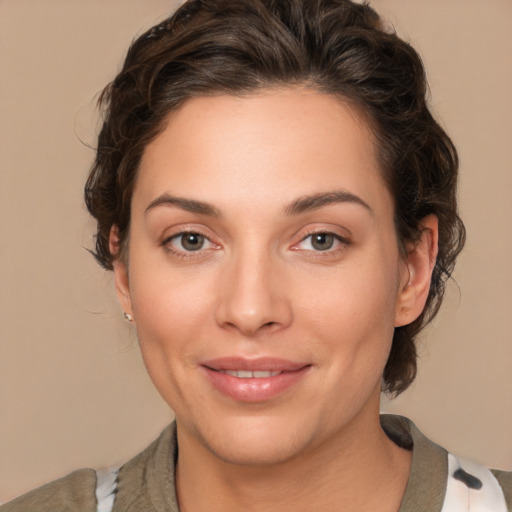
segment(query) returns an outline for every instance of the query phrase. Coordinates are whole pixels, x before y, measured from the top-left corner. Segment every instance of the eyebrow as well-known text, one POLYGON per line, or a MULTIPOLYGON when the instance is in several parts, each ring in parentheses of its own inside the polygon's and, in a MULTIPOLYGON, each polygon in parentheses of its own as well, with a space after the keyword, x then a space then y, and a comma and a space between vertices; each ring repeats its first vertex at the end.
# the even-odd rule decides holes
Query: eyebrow
POLYGON ((352 203, 357 204, 363 207, 373 214, 372 208, 361 198, 345 190, 339 190, 303 196, 294 201, 284 210, 287 215, 294 215, 315 210, 327 205, 339 203, 352 203))
POLYGON ((173 196, 166 193, 159 196, 151 202, 145 210, 145 214, 152 209, 162 205, 175 206, 183 210, 193 213, 215 217, 221 217, 221 212, 211 204, 196 200, 174 196, 173 196))
MULTIPOLYGON (((341 203, 352 203, 357 204, 363 207, 373 214, 372 208, 361 198, 347 191, 341 190, 336 191, 323 192, 298 198, 285 208, 285 215, 295 215, 310 211, 313 211, 327 205, 341 203)), ((149 211, 159 206, 174 206, 189 212, 214 217, 222 217, 221 211, 209 203, 192 199, 175 196, 165 193, 152 201, 145 210, 145 214, 149 211)))

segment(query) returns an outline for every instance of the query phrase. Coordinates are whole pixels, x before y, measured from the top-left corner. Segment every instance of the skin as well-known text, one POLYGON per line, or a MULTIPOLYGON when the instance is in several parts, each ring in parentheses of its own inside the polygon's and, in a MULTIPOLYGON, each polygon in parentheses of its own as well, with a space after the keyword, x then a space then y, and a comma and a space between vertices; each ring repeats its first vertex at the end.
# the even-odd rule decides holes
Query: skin
MULTIPOLYGON (((401 252, 393 221, 393 199, 380 174, 370 130, 356 111, 336 98, 310 90, 284 88, 242 97, 220 96, 191 99, 170 116, 166 128, 145 150, 133 196, 128 265, 119 259, 115 264, 116 287, 123 310, 132 315, 146 367, 157 389, 176 413, 179 448, 176 482, 181 511, 220 510, 311 510, 312 499, 319 510, 390 510, 397 510, 407 483, 411 454, 391 443, 378 424, 381 378, 391 345, 394 327, 412 322, 424 308, 437 249, 437 220, 433 216, 423 220, 423 236, 417 244, 406 243, 407 257, 401 252), (275 357, 307 365, 307 371, 295 384, 267 400, 246 403, 219 392, 205 375, 203 362, 226 356, 275 357), (184 245, 183 231, 202 235, 192 237, 193 245, 184 245), (325 198, 321 201, 304 201, 304 197, 325 198)), ((113 251, 117 244, 114 227, 110 238, 113 251)))

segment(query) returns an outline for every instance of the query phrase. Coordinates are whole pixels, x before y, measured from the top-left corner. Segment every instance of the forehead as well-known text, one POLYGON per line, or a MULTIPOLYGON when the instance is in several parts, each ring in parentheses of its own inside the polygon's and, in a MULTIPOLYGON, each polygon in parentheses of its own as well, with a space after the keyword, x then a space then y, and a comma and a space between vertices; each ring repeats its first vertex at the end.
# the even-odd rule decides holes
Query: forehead
POLYGON ((347 103, 333 96, 306 89, 283 88, 267 90, 250 95, 238 96, 224 95, 194 98, 188 101, 178 110, 170 114, 165 129, 145 149, 135 191, 134 203, 142 197, 146 204, 163 192, 188 196, 192 193, 196 199, 208 201, 246 201, 249 195, 253 203, 259 199, 283 204, 303 195, 337 189, 343 189, 364 197, 365 201, 379 200, 379 196, 390 198, 377 164, 373 133, 362 115, 347 103))

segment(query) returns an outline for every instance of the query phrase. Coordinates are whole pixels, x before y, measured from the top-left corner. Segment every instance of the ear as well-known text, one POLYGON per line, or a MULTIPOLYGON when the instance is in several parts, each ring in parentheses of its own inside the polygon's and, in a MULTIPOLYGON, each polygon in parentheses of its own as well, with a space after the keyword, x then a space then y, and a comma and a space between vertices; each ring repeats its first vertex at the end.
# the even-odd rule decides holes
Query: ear
POLYGON ((395 327, 406 325, 414 321, 423 311, 429 293, 432 274, 436 261, 438 249, 438 217, 432 214, 421 220, 419 227, 421 234, 419 241, 406 243, 407 256, 404 262, 399 291, 396 304, 395 319, 395 327))
MULTIPOLYGON (((129 285, 128 269, 126 263, 120 258, 116 258, 113 263, 113 267, 115 286, 118 299, 123 310, 126 319, 131 322, 133 319, 133 315, 130 292, 129 285)), ((111 254, 116 255, 120 252, 120 241, 117 226, 112 226, 109 236, 109 247, 111 254)))

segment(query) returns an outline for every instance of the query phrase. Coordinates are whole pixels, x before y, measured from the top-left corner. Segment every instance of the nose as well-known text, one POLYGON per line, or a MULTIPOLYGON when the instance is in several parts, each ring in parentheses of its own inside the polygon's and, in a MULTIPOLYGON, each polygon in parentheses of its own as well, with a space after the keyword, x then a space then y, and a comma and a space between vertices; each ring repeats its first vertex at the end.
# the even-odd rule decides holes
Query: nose
POLYGON ((292 321, 292 307, 288 298, 287 289, 283 273, 279 268, 278 262, 272 262, 268 255, 257 254, 253 251, 246 251, 251 253, 241 254, 226 265, 219 284, 219 299, 216 311, 216 320, 218 325, 222 327, 237 330, 246 336, 254 337, 264 332, 269 333, 288 327, 292 321))

